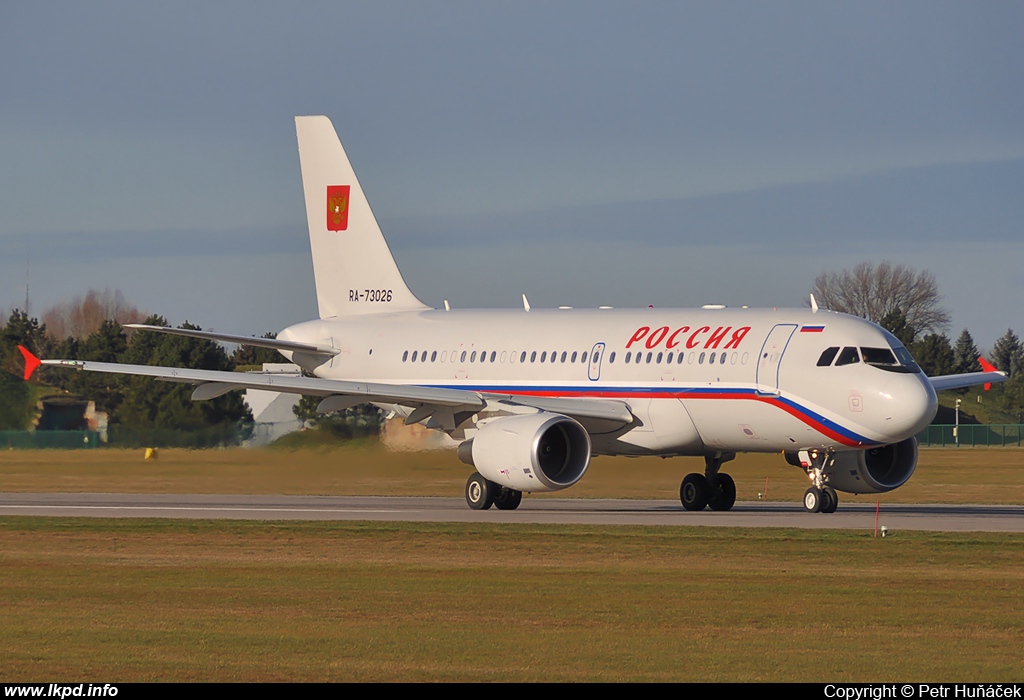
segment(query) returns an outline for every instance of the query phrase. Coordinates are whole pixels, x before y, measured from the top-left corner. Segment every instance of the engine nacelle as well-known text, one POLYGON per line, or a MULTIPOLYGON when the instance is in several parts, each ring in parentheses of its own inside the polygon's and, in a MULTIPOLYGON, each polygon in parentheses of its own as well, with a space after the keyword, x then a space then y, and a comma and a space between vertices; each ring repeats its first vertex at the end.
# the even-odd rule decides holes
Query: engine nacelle
POLYGON ((482 476, 503 486, 526 492, 544 492, 561 490, 578 482, 586 472, 591 458, 591 443, 587 431, 576 421, 566 416, 548 413, 500 417, 480 426, 476 436, 460 445, 458 451, 460 460, 475 467, 482 476))
POLYGON ((850 493, 881 493, 890 491, 906 483, 914 472, 918 458, 918 447, 916 437, 911 437, 901 442, 865 450, 849 451, 836 453, 834 462, 824 473, 827 477, 827 483, 835 489, 850 493))

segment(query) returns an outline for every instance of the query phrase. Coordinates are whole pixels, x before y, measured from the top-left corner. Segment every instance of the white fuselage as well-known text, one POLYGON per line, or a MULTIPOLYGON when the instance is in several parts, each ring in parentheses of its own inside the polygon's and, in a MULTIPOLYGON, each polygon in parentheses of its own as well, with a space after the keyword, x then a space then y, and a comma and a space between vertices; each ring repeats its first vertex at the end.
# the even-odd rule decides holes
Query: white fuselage
MULTIPOLYGON (((807 309, 649 309, 637 310, 506 310, 426 311, 373 314, 310 321, 284 329, 278 338, 332 346, 340 352, 329 360, 292 352, 292 360, 321 378, 465 389, 487 394, 611 400, 624 402, 638 420, 628 427, 589 425, 595 454, 691 455, 721 452, 774 452, 818 448, 861 449, 899 442, 919 432, 935 416, 937 395, 922 372, 892 371, 860 361, 840 366, 817 366, 826 348, 892 348, 899 343, 875 324, 847 315, 807 309)), ((486 410, 472 421, 487 418, 486 410)))

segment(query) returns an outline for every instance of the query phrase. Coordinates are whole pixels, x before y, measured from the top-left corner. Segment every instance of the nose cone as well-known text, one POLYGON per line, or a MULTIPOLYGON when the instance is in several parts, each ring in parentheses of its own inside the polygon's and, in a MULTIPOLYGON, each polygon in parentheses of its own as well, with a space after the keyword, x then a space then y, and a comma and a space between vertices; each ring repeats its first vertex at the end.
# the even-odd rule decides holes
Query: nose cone
POLYGON ((931 422, 936 414, 938 403, 936 394, 931 384, 923 373, 913 374, 895 375, 881 389, 880 396, 883 409, 879 415, 881 420, 880 431, 892 437, 892 442, 898 442, 917 434, 931 422))

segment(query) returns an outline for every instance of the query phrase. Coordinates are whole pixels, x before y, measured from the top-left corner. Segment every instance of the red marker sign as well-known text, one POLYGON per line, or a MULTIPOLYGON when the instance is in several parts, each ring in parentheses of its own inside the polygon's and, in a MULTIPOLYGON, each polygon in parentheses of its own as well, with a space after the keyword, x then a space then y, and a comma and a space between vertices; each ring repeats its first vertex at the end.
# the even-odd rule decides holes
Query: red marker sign
POLYGON ((329 185, 327 189, 327 203, 326 222, 328 231, 346 231, 348 226, 349 206, 350 185, 329 185))

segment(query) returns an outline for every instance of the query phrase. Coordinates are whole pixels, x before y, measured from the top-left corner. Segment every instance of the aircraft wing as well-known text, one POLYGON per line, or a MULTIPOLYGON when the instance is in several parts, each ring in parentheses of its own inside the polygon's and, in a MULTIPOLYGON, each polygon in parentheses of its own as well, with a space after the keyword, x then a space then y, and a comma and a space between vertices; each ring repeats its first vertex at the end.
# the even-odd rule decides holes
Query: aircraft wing
POLYGON ((557 413, 576 418, 594 419, 608 421, 622 425, 630 424, 633 420, 633 416, 627 405, 621 401, 609 400, 598 401, 590 399, 559 398, 509 395, 500 395, 486 394, 487 398, 501 401, 507 403, 536 408, 546 412, 557 413))
MULTIPOLYGON (((350 381, 254 372, 248 373, 57 359, 39 360, 23 349, 26 360, 26 380, 38 365, 63 367, 77 370, 151 377, 161 380, 198 385, 191 396, 195 400, 211 399, 234 390, 246 388, 327 397, 342 397, 342 401, 333 402, 337 408, 366 402, 395 404, 423 409, 438 408, 448 412, 481 411, 490 401, 514 404, 580 419, 596 419, 622 425, 632 423, 633 417, 627 405, 621 402, 489 394, 451 388, 350 381)), ((431 410, 424 410, 423 416, 431 415, 431 410)))
POLYGON ((260 338, 206 331, 139 324, 125 324, 124 327, 134 329, 217 341, 221 341, 271 349, 302 352, 311 354, 332 356, 340 353, 334 347, 266 338, 260 338))
POLYGON ((930 377, 929 380, 936 391, 970 387, 982 384, 988 385, 1005 381, 1007 380, 1007 373, 1000 371, 986 371, 934 377, 930 377))
POLYGON ((323 396, 343 395, 362 398, 365 402, 393 403, 401 405, 416 405, 429 404, 451 408, 482 409, 487 401, 477 392, 451 389, 346 381, 277 374, 251 373, 122 364, 74 360, 42 360, 41 365, 65 367, 78 370, 151 377, 162 380, 200 385, 192 395, 197 400, 212 398, 236 389, 248 388, 289 393, 323 396))

